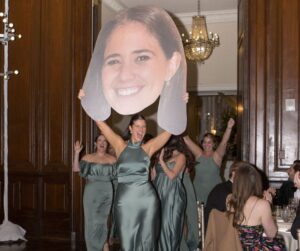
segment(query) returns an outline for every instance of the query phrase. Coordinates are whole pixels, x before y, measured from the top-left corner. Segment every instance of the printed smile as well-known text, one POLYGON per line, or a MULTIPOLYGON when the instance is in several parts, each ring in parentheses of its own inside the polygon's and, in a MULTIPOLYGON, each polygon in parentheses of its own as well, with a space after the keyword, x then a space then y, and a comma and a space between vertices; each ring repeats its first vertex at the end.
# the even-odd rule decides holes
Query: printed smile
POLYGON ((130 87, 126 88, 120 88, 116 90, 117 94, 121 96, 127 96, 132 95, 140 91, 141 89, 141 87, 130 87))

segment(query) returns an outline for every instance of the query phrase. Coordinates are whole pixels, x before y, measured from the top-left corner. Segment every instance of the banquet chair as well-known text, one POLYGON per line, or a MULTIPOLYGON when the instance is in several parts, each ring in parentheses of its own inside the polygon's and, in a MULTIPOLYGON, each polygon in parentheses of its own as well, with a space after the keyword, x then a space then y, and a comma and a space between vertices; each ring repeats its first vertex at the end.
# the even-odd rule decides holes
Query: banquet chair
POLYGON ((242 251, 242 247, 237 230, 232 223, 233 219, 233 215, 227 216, 227 213, 216 210, 218 209, 213 209, 210 213, 206 233, 205 238, 205 242, 204 251, 242 251))
POLYGON ((200 241, 201 239, 201 250, 204 250, 205 235, 205 231, 204 216, 204 203, 199 203, 201 202, 197 201, 197 205, 198 219, 199 238, 200 241))

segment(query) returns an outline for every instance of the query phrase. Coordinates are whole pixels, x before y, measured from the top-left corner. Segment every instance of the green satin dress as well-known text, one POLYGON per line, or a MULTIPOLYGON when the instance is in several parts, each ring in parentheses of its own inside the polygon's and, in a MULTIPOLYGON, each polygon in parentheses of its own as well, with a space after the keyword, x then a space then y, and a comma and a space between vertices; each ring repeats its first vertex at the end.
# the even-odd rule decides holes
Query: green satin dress
MULTIPOLYGON (((182 183, 182 179, 183 173, 181 172, 177 177, 172 180, 169 179, 163 170, 160 164, 155 165, 157 175, 154 181, 154 184, 157 190, 161 203, 161 222, 161 229, 159 241, 159 251, 175 251, 179 250, 183 231, 184 214, 186 206, 186 193, 182 183)), ((170 163, 166 163, 169 169, 173 169, 175 165, 175 161, 170 163)))
POLYGON ((185 213, 185 222, 187 229, 186 233, 182 238, 181 242, 180 251, 193 251, 197 249, 199 245, 199 236, 198 217, 197 206, 196 197, 190 174, 187 172, 184 173, 183 183, 186 191, 187 199, 187 205, 185 213))
POLYGON ((110 164, 103 164, 87 162, 82 160, 80 162, 80 176, 86 179, 83 198, 84 215, 85 225, 85 238, 86 246, 88 251, 99 251, 103 249, 103 246, 108 236, 107 222, 108 218, 111 208, 113 196, 112 175, 113 177, 113 166, 110 164))
POLYGON ((218 184, 222 182, 220 175, 220 169, 218 165, 214 161, 213 157, 210 157, 200 156, 196 161, 195 169, 194 186, 196 194, 197 200, 200 202, 204 202, 205 206, 207 199, 208 195, 213 188, 218 184))
POLYGON ((120 238, 122 251, 157 251, 157 244, 159 235, 160 219, 160 203, 153 185, 149 181, 149 171, 150 159, 141 147, 139 143, 134 144, 130 141, 119 157, 117 164, 117 171, 118 183, 114 205, 114 210, 115 222, 120 238))

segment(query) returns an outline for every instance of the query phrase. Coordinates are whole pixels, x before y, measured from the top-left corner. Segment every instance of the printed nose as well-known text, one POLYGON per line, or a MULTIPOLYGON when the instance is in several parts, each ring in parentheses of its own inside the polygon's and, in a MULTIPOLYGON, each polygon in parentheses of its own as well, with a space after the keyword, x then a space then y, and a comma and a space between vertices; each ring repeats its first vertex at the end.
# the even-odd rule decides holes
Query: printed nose
POLYGON ((124 82, 129 81, 127 80, 131 80, 133 79, 135 75, 134 72, 133 65, 127 62, 123 64, 120 70, 120 80, 124 82))

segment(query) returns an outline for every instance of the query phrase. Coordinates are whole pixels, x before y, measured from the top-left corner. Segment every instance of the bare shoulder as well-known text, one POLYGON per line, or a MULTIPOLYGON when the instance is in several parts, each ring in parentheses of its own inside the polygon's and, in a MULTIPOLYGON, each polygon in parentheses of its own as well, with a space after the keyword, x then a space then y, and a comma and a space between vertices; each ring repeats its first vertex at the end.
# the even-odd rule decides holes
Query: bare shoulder
POLYGON ((221 167, 222 160, 222 156, 220 156, 220 154, 216 151, 215 150, 212 156, 214 161, 217 165, 219 167, 221 167))
POLYGON ((260 198, 259 198, 257 202, 257 206, 258 206, 262 208, 270 208, 270 204, 267 200, 260 198))
POLYGON ((177 159, 175 160, 180 160, 185 161, 186 158, 184 154, 182 153, 178 153, 175 158, 177 159))
POLYGON ((257 212, 261 212, 261 214, 265 214, 271 211, 271 207, 269 202, 267 200, 259 198, 256 204, 256 210, 257 212))
POLYGON ((179 164, 180 166, 185 167, 186 159, 185 155, 182 153, 178 153, 178 155, 177 153, 175 157, 174 155, 174 158, 175 162, 179 164))
POLYGON ((108 158, 110 164, 114 164, 116 161, 117 160, 116 157, 113 156, 109 154, 107 154, 107 158, 108 158))
POLYGON ((150 140, 144 144, 142 145, 141 146, 141 147, 146 154, 150 157, 154 154, 153 153, 157 151, 157 149, 154 150, 155 146, 155 141, 156 140, 152 139, 150 140))
POLYGON ((83 156, 82 159, 83 160, 89 162, 93 162, 94 157, 93 154, 87 154, 83 156))

